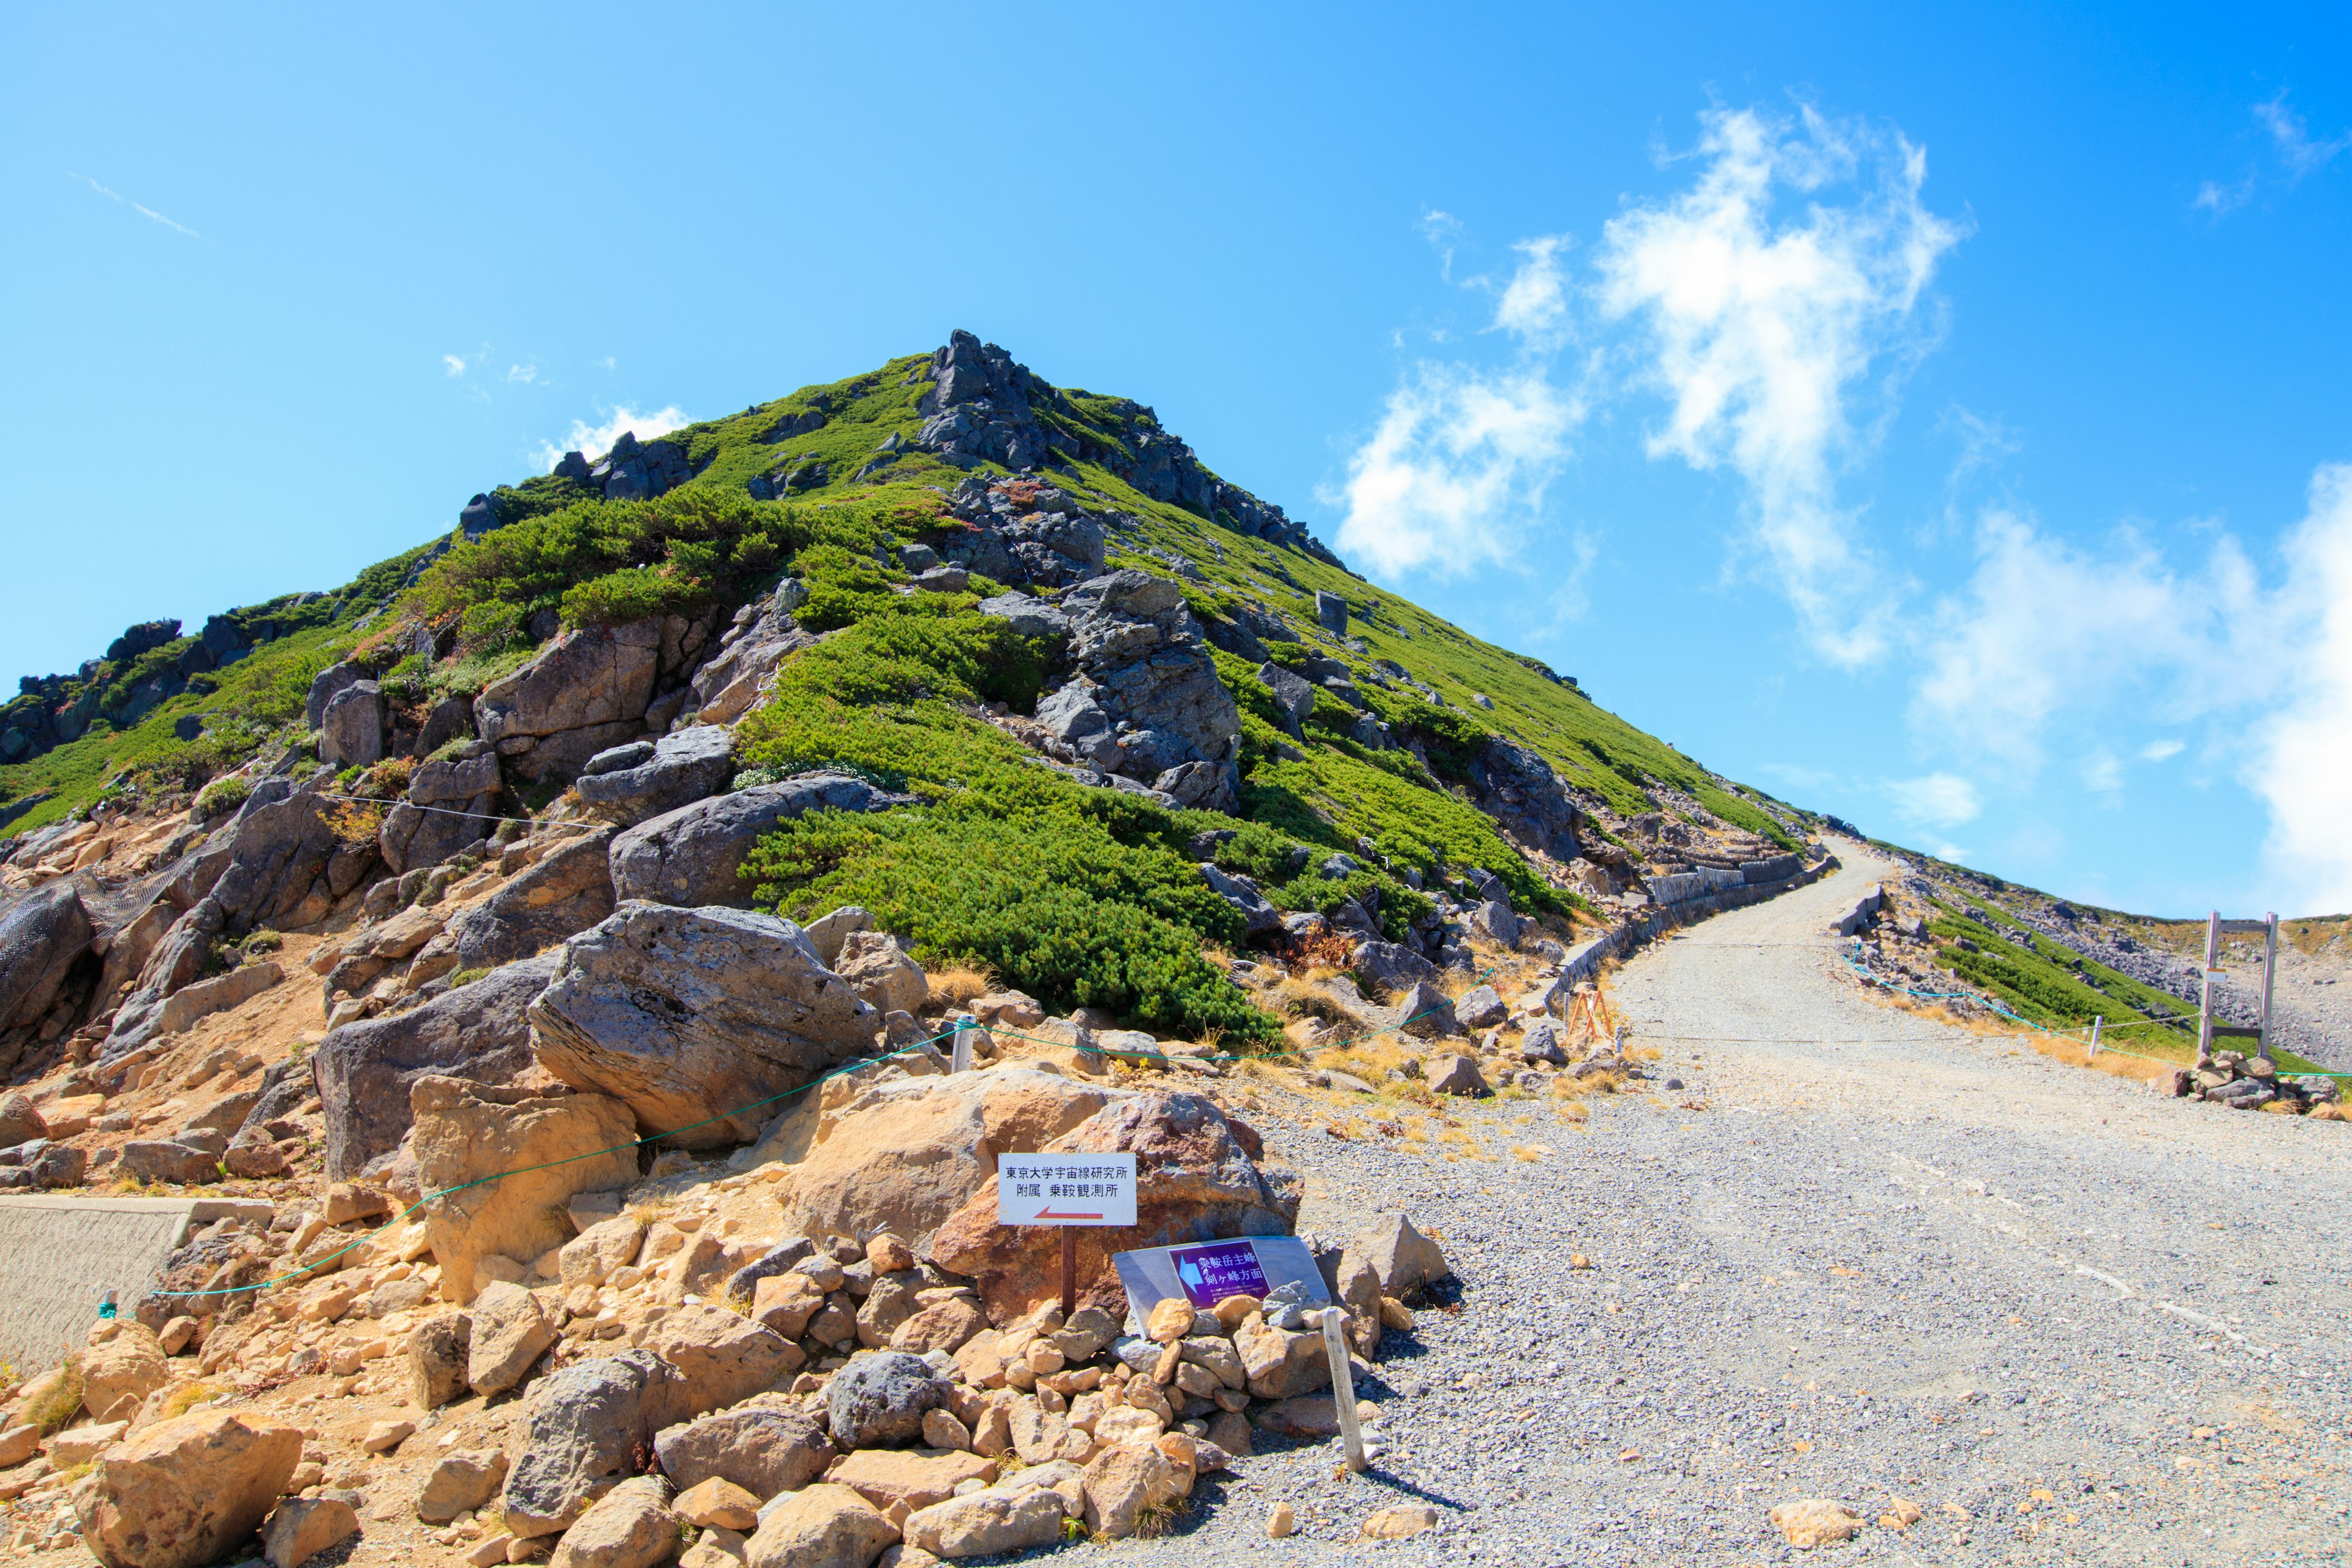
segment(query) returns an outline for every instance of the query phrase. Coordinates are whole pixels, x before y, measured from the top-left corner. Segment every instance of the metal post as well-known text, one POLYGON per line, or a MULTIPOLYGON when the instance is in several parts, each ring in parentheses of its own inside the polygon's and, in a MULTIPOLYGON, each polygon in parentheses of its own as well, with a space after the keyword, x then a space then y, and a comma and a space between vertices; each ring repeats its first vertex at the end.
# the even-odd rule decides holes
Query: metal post
POLYGON ((973 1070, 973 1037, 978 1032, 976 1028, 969 1026, 959 1026, 954 1031, 951 1041, 951 1058, 950 1072, 959 1074, 973 1070))
POLYGON ((1075 1310, 1076 1273, 1076 1226, 1065 1225, 1060 1230, 1061 1242, 1060 1254, 1061 1274, 1060 1303, 1065 1322, 1075 1310))
POLYGON ((1622 1045, 1623 1026, 1622 1023, 1615 1027, 1612 1038, 1612 1055, 1622 1059, 1622 1045))
POLYGON ((2203 965, 2200 973, 2198 1066, 2203 1068, 2211 1066, 2213 1034, 2213 985, 2211 975, 2219 962, 2221 922, 2217 910, 2209 913, 2203 965))
POLYGON ((1346 1314, 1343 1308, 1334 1306, 1324 1310, 1321 1324, 1329 1367, 1335 1407, 1343 1436, 1348 1468, 1360 1473, 1368 1468, 1356 1408, 1350 1362, 1341 1326, 1346 1314))
POLYGON ((2103 1026, 2103 1016, 2095 1016, 2094 1027, 2090 1037, 2088 1050, 2088 1059, 2095 1059, 2099 1051, 2101 1031, 2103 1026))
POLYGON ((2266 1064, 2272 1058, 2271 1031, 2273 991, 2277 956, 2278 917, 2273 911, 2266 915, 2266 942, 2260 1018, 2259 1055, 2266 1064))

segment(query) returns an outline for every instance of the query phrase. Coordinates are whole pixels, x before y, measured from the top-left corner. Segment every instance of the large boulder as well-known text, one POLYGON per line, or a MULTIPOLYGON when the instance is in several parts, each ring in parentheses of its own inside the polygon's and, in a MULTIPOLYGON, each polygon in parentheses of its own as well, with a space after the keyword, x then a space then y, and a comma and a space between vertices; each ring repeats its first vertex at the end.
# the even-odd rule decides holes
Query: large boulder
POLYGON ((618 1483, 639 1471, 643 1456, 652 1451, 656 1435, 683 1415, 684 1384, 676 1372, 650 1352, 634 1349, 618 1356, 573 1363, 539 1380, 529 1393, 522 1454, 508 1473, 503 1497, 503 1521, 510 1533, 526 1539, 555 1534, 566 1529, 618 1483))
POLYGON ((616 898, 691 906, 718 905, 750 907, 752 889, 737 873, 756 841, 783 822, 813 810, 874 811, 911 804, 912 797, 892 794, 852 774, 818 772, 708 798, 655 816, 625 831, 612 842, 609 869, 616 898))
POLYGON ((675 1309, 648 1331, 644 1343, 676 1369, 684 1384, 686 1407, 698 1414, 731 1405, 772 1386, 782 1373, 801 1363, 799 1352, 777 1334, 740 1315, 711 1306, 690 1304, 675 1309))
POLYGON ((476 1267, 485 1257, 502 1256, 528 1266, 573 1237, 567 1203, 577 1193, 625 1187, 638 1177, 635 1121, 620 1101, 597 1094, 540 1095, 446 1077, 423 1076, 412 1086, 413 1144, 419 1183, 426 1193, 445 1194, 427 1209, 427 1239, 441 1268, 441 1294, 461 1303, 472 1299, 476 1267))
MULTIPOLYGON (((305 711, 305 727, 315 731, 322 726, 328 706, 335 697, 357 682, 374 679, 375 670, 364 663, 346 661, 331 665, 314 677, 308 692, 305 711)), ((207 641, 212 629, 207 627, 207 641)))
POLYGON ((803 1235, 862 1237, 885 1228, 919 1248, 993 1176, 999 1154, 1040 1151, 1100 1111, 1118 1092, 1050 1072, 1001 1064, 983 1072, 887 1079, 862 1089, 845 1084, 833 1102, 802 1109, 798 1114, 815 1122, 805 1153, 779 1189, 785 1229, 803 1235))
POLYGON ((595 1503, 565 1531, 551 1559, 551 1568, 651 1568, 668 1560, 679 1547, 681 1521, 670 1507, 668 1485, 657 1476, 638 1476, 620 1483, 595 1503))
POLYGON ((85 1351, 82 1360, 83 1405, 93 1420, 100 1424, 131 1419, 148 1395, 168 1382, 167 1363, 157 1334, 142 1323, 122 1322, 112 1337, 85 1351))
POLYGON ((742 1142, 759 1136, 761 1113, 725 1114, 801 1087, 832 1068, 871 1053, 882 1019, 842 978, 824 968, 797 926, 776 917, 732 909, 692 909, 631 900, 565 946, 548 989, 530 1006, 541 1066, 564 1082, 613 1096, 627 1104, 646 1134, 686 1128, 673 1142, 690 1150, 742 1142))
POLYGON ((404 800, 388 811, 377 835, 378 850, 396 873, 437 865, 488 837, 496 825, 490 814, 502 784, 499 759, 488 747, 476 743, 469 755, 424 762, 414 771, 404 800))
POLYGON ((740 1486, 761 1500, 801 1488, 821 1476, 838 1456, 822 1420, 799 1400, 784 1394, 757 1394, 731 1407, 663 1429, 656 1436, 654 1447, 664 1473, 683 1490, 716 1478, 740 1486))
POLYGON ((1065 1507, 1059 1493, 1050 1486, 986 1488, 929 1505, 908 1515, 903 1528, 907 1543, 937 1558, 952 1559, 1014 1552, 1058 1543, 1064 1537, 1065 1507))
POLYGON ((1494 735, 1469 759, 1467 782, 1473 803, 1491 816, 1506 837, 1526 850, 1548 854, 1564 864, 1582 853, 1574 831, 1580 815, 1561 781, 1547 761, 1532 749, 1494 735))
POLYGON ((532 1066, 526 1009, 555 973, 555 954, 509 963, 482 978, 406 1011, 354 1023, 329 1032, 313 1058, 325 1123, 327 1172, 331 1180, 352 1180, 372 1163, 397 1150, 413 1124, 412 1090, 426 1076, 461 1079, 488 1085, 509 1084, 532 1066))
POLYGON ((321 718, 318 747, 320 762, 335 768, 371 764, 383 758, 386 705, 377 681, 363 679, 346 687, 327 701, 321 718))
MULTIPOLYGON (((1112 1103, 1073 1131, 1043 1146, 1046 1152, 1133 1152, 1138 1159, 1138 1223, 1134 1227, 1090 1228, 1080 1237, 1080 1302, 1123 1311, 1124 1295, 1109 1259, 1118 1251, 1234 1237, 1291 1234, 1304 1188, 1297 1174, 1286 1166, 1258 1163, 1264 1148, 1255 1131, 1197 1093, 1141 1094, 1112 1103)), ((995 1180, 992 1176, 932 1237, 929 1256, 941 1268, 976 1279, 992 1319, 1007 1322, 1058 1293, 1058 1236, 1038 1227, 1007 1227, 997 1225, 995 1180)))
POLYGON ((35 1140, 46 1139, 48 1131, 46 1120, 28 1096, 19 1092, 11 1092, 0 1098, 0 1150, 14 1148, 35 1140))
POLYGON ((665 736, 638 757, 634 746, 592 758, 573 787, 593 814, 620 825, 633 825, 719 792, 733 775, 733 732, 719 725, 701 725, 665 736), (621 765, 600 769, 599 763, 610 758, 621 765))
POLYGON ((951 1385, 923 1358, 910 1353, 886 1351, 856 1358, 830 1379, 824 1394, 833 1440, 844 1449, 880 1447, 903 1447, 920 1442, 925 1413, 948 1405, 951 1385))
POLYGON ((75 1489, 83 1542, 107 1568, 197 1568, 217 1561, 253 1534, 277 1503, 301 1457, 301 1431, 270 1422, 258 1412, 215 1410, 161 1422, 131 1436, 97 1460, 89 1486, 75 1489))
MULTIPOLYGON (((0 910, 0 1032, 37 1023, 50 1007, 72 964, 89 950, 96 931, 74 884, 58 880, 33 889, 0 910)), ((0 1061, 0 1075, 15 1066, 13 1060, 0 1061)))
POLYGON ((881 1512, 851 1488, 822 1482, 774 1500, 762 1512, 759 1530, 745 1542, 744 1568, 871 1568, 884 1550, 898 1542, 901 1533, 881 1512))
POLYGON ((929 982, 924 971, 887 933, 860 931, 843 938, 832 967, 866 1001, 880 1013, 898 1011, 911 1014, 929 999, 929 982))
POLYGON ((475 1297, 470 1312, 466 1382, 474 1393, 488 1397, 522 1383, 530 1368, 555 1340, 558 1331, 533 1293, 515 1283, 494 1280, 475 1297))
POLYGON ((1381 994, 1402 993, 1418 984, 1438 986, 1444 977, 1437 966, 1408 947, 1378 940, 1368 940, 1359 942, 1354 956, 1353 971, 1368 991, 1381 994))
POLYGON ((521 668, 485 688, 474 703, 478 735, 493 744, 521 737, 537 737, 640 720, 650 699, 657 669, 662 637, 661 622, 650 619, 618 626, 579 629, 561 636, 521 668))
POLYGON ((459 916, 449 931, 461 969, 489 967, 524 960, 596 924, 613 912, 615 901, 607 862, 610 843, 615 830, 608 826, 573 837, 557 846, 481 903, 459 916))
POLYGON ((1201 874, 1212 891, 1233 906, 1245 919, 1245 937, 1272 936, 1283 931, 1282 914, 1261 894, 1255 882, 1248 878, 1228 874, 1208 861, 1200 862, 1201 874))

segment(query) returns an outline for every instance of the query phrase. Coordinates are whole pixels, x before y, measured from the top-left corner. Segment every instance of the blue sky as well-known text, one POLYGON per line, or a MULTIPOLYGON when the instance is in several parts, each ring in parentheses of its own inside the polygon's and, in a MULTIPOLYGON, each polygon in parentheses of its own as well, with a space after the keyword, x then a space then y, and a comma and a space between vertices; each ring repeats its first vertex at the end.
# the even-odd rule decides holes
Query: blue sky
POLYGON ((450 523, 466 497, 599 431, 725 412, 975 330, 1054 380, 1150 401, 1217 469, 1302 516, 1370 576, 1580 678, 1599 700, 1722 771, 1891 836, 2068 895, 2158 911, 2352 909, 2352 32, 2342 8, 1975 7, 1591 7, 1024 9, 459 8, 21 11, 0 74, 0 271, 8 290, 1 671, 69 669, 135 617, 184 617, 344 577, 450 523))

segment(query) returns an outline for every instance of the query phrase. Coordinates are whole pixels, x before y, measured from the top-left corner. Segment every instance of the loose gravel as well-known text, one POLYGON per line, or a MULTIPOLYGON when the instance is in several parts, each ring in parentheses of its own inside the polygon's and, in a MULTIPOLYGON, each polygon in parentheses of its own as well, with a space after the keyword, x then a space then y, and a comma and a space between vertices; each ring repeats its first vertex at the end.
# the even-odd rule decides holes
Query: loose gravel
POLYGON ((1332 1135, 1345 1110, 1286 1090, 1258 1089, 1268 1143, 1308 1179, 1301 1228, 1344 1240, 1372 1213, 1400 1207, 1441 1237, 1460 1275, 1459 1310, 1424 1310, 1411 1334, 1391 1333, 1370 1387, 1389 1448, 1369 1476, 1347 1476, 1333 1443, 1257 1456, 1213 1483, 1169 1537, 1120 1549, 1143 1563, 1642 1564, 1844 1561, 1902 1563, 2341 1563, 2352 1551, 2352 1336, 2343 1265, 2352 1127, 2157 1099, 2136 1084, 1881 1006, 1839 976, 1826 923, 1887 866, 1847 846, 1847 870, 1774 901, 1718 917, 1633 959, 1612 984, 1633 1046, 1657 1048, 1653 1081, 1594 1100, 1580 1128, 1537 1100, 1487 1100, 1453 1111, 1477 1149, 1332 1135), (1866 1521, 1853 1542, 1803 1554, 1786 1547, 1766 1515, 1778 1502, 1836 1499, 1866 1521), (1374 1510, 1421 1503, 1438 1511, 1437 1529, 1401 1542, 1360 1542, 1357 1529, 1374 1510), (1294 1506, 1299 1533, 1269 1542, 1265 1521, 1277 1500, 1294 1506), (1877 1523, 1899 1498, 1925 1512, 1905 1531, 1877 1523))

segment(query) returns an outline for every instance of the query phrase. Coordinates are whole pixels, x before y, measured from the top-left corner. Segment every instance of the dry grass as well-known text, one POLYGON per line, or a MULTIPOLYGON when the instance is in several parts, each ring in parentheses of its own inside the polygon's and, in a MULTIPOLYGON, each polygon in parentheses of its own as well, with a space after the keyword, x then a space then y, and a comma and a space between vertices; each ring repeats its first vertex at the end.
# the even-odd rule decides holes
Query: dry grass
POLYGON ((991 994, 996 989, 995 977, 985 970, 964 965, 927 974, 929 992, 929 1005, 949 1011, 965 1006, 981 995, 991 994))
POLYGON ((39 1394, 27 1400, 19 1412, 21 1421, 37 1426, 46 1437, 62 1429, 81 1405, 84 1394, 80 1355, 69 1354, 58 1369, 54 1379, 39 1394))
POLYGON ((185 1414, 195 1405, 230 1392, 230 1384, 199 1380, 185 1384, 175 1390, 165 1399, 160 1410, 159 1419, 171 1419, 185 1414))

